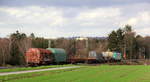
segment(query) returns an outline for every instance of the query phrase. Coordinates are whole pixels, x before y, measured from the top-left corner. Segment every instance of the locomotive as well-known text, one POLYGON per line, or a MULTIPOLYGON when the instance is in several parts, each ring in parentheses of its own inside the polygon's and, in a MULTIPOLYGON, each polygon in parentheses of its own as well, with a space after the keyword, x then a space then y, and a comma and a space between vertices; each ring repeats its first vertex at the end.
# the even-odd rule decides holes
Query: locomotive
POLYGON ((39 48, 30 48, 25 54, 25 59, 27 64, 30 65, 36 65, 49 64, 53 64, 68 63, 81 63, 85 62, 87 63, 96 62, 100 62, 115 61, 119 61, 122 59, 122 55, 121 53, 106 51, 108 52, 97 53, 94 51, 90 51, 88 55, 85 57, 77 56, 79 57, 69 57, 64 49, 58 48, 49 48, 45 49, 39 48))

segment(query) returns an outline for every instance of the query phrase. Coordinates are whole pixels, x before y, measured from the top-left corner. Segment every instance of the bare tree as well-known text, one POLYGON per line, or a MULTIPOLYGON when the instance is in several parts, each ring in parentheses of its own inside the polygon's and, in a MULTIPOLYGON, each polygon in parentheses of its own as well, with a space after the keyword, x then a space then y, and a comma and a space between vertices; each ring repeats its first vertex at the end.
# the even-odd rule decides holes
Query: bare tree
POLYGON ((10 47, 9 49, 10 40, 6 38, 1 38, 0 41, 1 46, 0 47, 0 53, 1 61, 1 65, 5 65, 7 61, 8 62, 10 58, 10 47))

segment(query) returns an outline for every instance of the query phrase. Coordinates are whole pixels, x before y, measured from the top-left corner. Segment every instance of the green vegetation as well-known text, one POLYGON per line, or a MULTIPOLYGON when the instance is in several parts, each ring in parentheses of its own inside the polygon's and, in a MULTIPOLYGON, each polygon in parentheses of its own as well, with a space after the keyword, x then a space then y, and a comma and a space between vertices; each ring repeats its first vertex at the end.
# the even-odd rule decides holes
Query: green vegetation
POLYGON ((114 66, 108 65, 102 65, 100 66, 86 66, 79 68, 67 69, 63 70, 51 71, 42 72, 34 73, 29 73, 16 75, 2 76, 0 78, 1 81, 20 82, 37 82, 35 81, 42 82, 147 82, 145 81, 149 82, 150 80, 150 66, 138 65, 134 66, 120 65, 112 65, 114 66))
POLYGON ((124 28, 120 28, 116 30, 113 30, 108 36, 108 46, 107 46, 110 51, 120 52, 120 53, 124 54, 124 58, 127 59, 148 59, 150 58, 149 53, 150 55, 150 49, 149 51, 150 45, 149 46, 150 42, 150 37, 143 37, 139 35, 136 34, 132 28, 132 26, 128 25, 127 24, 124 28))
POLYGON ((20 71, 31 70, 44 69, 50 68, 61 67, 70 66, 74 66, 70 64, 66 65, 53 65, 45 66, 31 67, 19 67, 15 68, 3 69, 0 70, 0 73, 5 72, 13 72, 20 71))

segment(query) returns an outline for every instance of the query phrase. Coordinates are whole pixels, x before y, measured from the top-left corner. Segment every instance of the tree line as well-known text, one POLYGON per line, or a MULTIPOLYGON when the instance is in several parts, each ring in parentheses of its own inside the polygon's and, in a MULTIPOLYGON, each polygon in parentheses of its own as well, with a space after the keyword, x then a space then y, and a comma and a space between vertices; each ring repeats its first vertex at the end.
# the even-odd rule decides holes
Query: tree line
POLYGON ((124 28, 120 28, 115 31, 115 30, 110 33, 108 37, 108 49, 110 49, 110 51, 114 51, 122 53, 125 59, 149 59, 150 57, 150 38, 149 36, 143 37, 139 35, 135 35, 137 34, 133 31, 132 26, 128 25, 127 26, 126 24, 124 28))
POLYGON ((48 39, 41 37, 36 37, 33 32, 28 36, 24 33, 19 33, 21 32, 17 31, 14 33, 10 34, 10 36, 6 38, 0 38, 0 45, 1 43, 0 50, 0 66, 9 64, 12 65, 26 65, 25 59, 24 55, 26 51, 30 48, 43 48, 45 49, 49 47, 56 48, 61 48, 65 49, 68 55, 68 57, 87 57, 89 51, 95 51, 98 53, 109 50, 109 51, 113 51, 122 53, 124 58, 127 59, 149 59, 150 57, 150 36, 143 37, 139 35, 136 34, 130 25, 126 25, 125 27, 114 30, 105 38, 93 37, 95 38, 90 37, 89 36, 87 40, 76 40, 76 37, 72 38, 66 38, 48 39), (50 41, 50 45, 49 46, 49 41, 50 41))
POLYGON ((8 64, 11 65, 24 65, 26 64, 24 55, 26 51, 30 48, 46 48, 48 47, 47 43, 48 45, 48 40, 41 37, 35 37, 33 33, 29 36, 28 37, 25 33, 21 33, 18 31, 14 32, 16 33, 9 34, 11 35, 7 38, 0 38, 0 45, 1 43, 0 50, 0 65, 3 66, 8 64))

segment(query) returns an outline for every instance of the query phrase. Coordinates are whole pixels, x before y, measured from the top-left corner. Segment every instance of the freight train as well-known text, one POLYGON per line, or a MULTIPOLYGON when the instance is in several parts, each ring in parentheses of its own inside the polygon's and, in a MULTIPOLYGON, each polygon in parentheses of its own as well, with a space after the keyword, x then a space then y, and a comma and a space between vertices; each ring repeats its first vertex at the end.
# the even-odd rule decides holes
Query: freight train
POLYGON ((121 53, 113 52, 107 52, 97 53, 94 51, 90 51, 88 55, 86 57, 82 57, 78 56, 69 57, 64 49, 58 48, 49 48, 45 49, 37 48, 30 48, 25 54, 25 59, 27 64, 30 65, 36 65, 51 64, 69 63, 79 63, 84 62, 88 63, 91 62, 89 63, 94 62, 100 62, 115 61, 120 61, 122 59, 122 55, 121 53))

